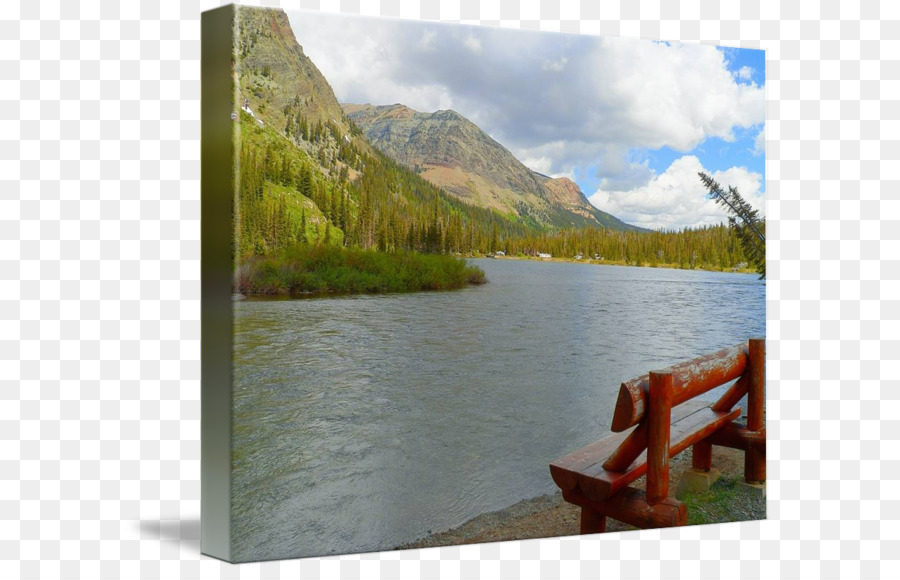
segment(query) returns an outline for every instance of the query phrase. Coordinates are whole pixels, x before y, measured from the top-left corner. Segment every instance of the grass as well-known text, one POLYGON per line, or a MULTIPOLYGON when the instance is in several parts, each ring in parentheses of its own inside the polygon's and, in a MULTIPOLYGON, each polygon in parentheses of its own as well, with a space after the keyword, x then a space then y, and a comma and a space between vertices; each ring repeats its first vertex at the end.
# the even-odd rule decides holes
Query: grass
POLYGON ((687 505, 688 520, 687 525, 702 525, 707 524, 757 520, 766 518, 766 501, 764 497, 758 496, 742 488, 739 484, 742 480, 741 474, 733 476, 723 476, 711 486, 708 491, 701 491, 685 494, 681 501, 687 505))
POLYGON ((236 291, 246 294, 289 295, 300 296, 338 294, 377 293, 459 289, 471 284, 482 284, 487 281, 481 269, 467 264, 463 259, 445 255, 431 255, 408 252, 392 253, 318 245, 298 245, 274 256, 248 258, 242 262, 236 275, 236 291))

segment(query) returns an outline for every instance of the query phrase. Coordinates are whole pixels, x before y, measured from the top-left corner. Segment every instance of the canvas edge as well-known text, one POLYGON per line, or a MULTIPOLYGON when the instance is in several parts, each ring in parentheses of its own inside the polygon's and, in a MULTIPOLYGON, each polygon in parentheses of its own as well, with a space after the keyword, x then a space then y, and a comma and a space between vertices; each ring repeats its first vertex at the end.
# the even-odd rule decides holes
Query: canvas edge
POLYGON ((230 115, 233 110, 231 65, 233 49, 234 4, 201 13, 201 553, 227 561, 232 559, 231 524, 232 324, 233 318, 231 283, 232 269, 232 202, 234 185, 232 171, 222 171, 233 166, 234 148, 230 115))

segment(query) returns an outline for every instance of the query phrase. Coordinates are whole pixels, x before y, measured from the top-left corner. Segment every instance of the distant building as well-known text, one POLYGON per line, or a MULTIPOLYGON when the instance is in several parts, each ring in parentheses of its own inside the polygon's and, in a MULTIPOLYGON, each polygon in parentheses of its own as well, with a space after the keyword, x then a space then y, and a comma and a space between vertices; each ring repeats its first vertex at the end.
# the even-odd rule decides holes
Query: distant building
POLYGON ((582 259, 582 255, 580 254, 576 255, 574 257, 575 260, 580 260, 582 259))
POLYGON ((552 258, 552 255, 548 253, 538 253, 538 257, 541 258, 552 258))
POLYGON ((494 253, 496 254, 494 255, 501 256, 505 256, 505 252, 503 251, 498 251, 494 253))

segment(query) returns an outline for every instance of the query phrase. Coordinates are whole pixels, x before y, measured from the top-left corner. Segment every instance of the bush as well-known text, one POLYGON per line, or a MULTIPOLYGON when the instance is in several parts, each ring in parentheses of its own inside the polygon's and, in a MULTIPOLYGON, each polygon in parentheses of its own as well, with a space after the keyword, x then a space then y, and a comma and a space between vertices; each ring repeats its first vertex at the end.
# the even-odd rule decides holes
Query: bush
POLYGON ((296 245, 275 256, 248 258, 241 263, 234 278, 236 291, 247 294, 279 294, 304 295, 399 292, 458 289, 471 284, 483 284, 487 282, 484 272, 479 268, 469 265, 462 259, 451 256, 411 253, 386 253, 328 246, 296 245))

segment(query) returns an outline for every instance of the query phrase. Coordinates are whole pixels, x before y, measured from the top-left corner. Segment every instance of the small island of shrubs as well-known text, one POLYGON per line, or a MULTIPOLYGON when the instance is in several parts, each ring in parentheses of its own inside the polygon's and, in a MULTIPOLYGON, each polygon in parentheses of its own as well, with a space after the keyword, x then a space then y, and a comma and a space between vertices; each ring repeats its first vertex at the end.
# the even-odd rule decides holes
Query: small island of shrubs
POLYGON ((448 255, 403 252, 389 253, 324 245, 297 245, 276 255, 244 259, 238 267, 235 279, 235 292, 247 295, 276 295, 309 296, 337 294, 408 292, 428 290, 446 290, 462 288, 470 284, 482 284, 487 281, 484 272, 479 268, 468 264, 464 259, 448 255))

